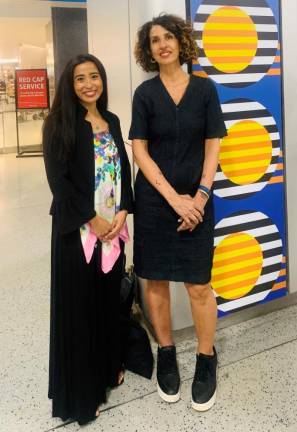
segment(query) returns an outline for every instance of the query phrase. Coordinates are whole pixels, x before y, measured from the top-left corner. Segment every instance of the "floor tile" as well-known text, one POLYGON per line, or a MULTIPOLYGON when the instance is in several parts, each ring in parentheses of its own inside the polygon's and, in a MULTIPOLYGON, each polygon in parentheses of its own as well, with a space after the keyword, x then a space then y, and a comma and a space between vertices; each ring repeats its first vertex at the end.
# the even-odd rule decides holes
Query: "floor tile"
MULTIPOLYGON (((255 355, 219 369, 219 386, 217 403, 210 412, 200 413, 193 410, 190 405, 190 397, 191 379, 182 383, 182 398, 178 403, 170 405, 160 400, 156 393, 149 395, 103 413, 95 423, 90 424, 83 429, 87 432, 95 431, 132 432, 169 432, 173 431, 184 432, 196 431, 211 432, 282 432, 290 430, 296 432, 297 428, 297 414, 296 410, 297 402, 297 373, 296 368, 297 340, 255 355)), ((75 423, 59 430, 63 431, 78 432, 79 428, 75 423)))

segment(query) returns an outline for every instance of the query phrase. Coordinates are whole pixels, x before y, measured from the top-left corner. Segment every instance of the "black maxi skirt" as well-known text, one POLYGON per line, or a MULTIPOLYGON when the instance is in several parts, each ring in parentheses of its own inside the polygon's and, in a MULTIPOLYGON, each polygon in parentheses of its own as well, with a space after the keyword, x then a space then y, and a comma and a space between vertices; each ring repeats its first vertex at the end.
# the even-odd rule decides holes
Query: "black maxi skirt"
POLYGON ((64 421, 68 419, 76 420, 80 424, 84 424, 93 419, 98 406, 106 401, 106 395, 107 389, 117 386, 118 375, 122 367, 122 351, 119 318, 120 294, 120 284, 123 267, 123 248, 120 256, 111 272, 104 274, 101 270, 100 255, 100 242, 98 242, 90 264, 86 263, 80 237, 79 230, 60 236, 53 220, 52 236, 51 281, 50 357, 49 362, 49 397, 52 401, 52 413, 54 417, 59 417, 64 421))

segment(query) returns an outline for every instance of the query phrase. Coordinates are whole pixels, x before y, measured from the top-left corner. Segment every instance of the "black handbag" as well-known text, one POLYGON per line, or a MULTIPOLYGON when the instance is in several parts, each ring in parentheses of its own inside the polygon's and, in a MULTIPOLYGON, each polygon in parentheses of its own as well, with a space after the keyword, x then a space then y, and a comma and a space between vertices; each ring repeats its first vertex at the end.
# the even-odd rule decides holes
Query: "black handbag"
MULTIPOLYGON (((138 285, 138 280, 133 268, 131 265, 127 271, 126 271, 124 267, 121 283, 120 295, 121 313, 129 316, 132 310, 133 303, 137 297, 138 285)), ((126 257, 124 257, 124 265, 125 267, 126 257)))
POLYGON ((126 342, 124 352, 123 361, 126 368, 130 371, 148 379, 151 379, 153 371, 154 361, 150 341, 148 335, 146 331, 139 322, 132 318, 129 319, 128 325, 128 329, 126 337, 126 342))
POLYGON ((150 341, 146 331, 133 314, 133 303, 138 302, 139 294, 139 288, 137 275, 136 275, 132 265, 126 272, 125 268, 126 258, 124 258, 124 266, 123 275, 121 283, 120 298, 121 299, 120 312, 121 331, 123 339, 123 351, 122 355, 125 368, 133 372, 146 378, 151 379, 153 370, 154 361, 150 341))

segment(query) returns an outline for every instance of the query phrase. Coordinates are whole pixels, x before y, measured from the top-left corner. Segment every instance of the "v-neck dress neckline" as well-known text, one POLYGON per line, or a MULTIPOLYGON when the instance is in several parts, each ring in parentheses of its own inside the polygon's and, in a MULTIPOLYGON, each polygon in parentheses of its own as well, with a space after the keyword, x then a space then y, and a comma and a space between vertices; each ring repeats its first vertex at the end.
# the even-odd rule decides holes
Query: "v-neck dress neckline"
POLYGON ((170 94, 168 90, 162 80, 160 76, 161 75, 156 76, 158 77, 160 83, 163 90, 166 94, 172 104, 177 108, 181 106, 184 101, 186 97, 188 92, 191 85, 192 79, 192 75, 189 75, 189 81, 181 98, 178 103, 176 103, 170 94))

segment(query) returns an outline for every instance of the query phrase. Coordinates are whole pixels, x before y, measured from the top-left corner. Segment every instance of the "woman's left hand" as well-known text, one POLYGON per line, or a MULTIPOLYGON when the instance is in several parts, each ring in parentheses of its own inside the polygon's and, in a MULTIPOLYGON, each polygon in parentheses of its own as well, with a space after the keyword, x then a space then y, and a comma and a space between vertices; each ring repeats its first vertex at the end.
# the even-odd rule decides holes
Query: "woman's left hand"
POLYGON ((120 232, 126 220, 126 219, 128 212, 125 210, 120 210, 115 216, 113 221, 112 224, 112 228, 110 232, 101 240, 105 241, 109 241, 114 239, 120 232))
MULTIPOLYGON (((204 216, 204 208, 206 204, 207 200, 207 199, 204 195, 199 192, 198 192, 193 199, 195 201, 196 207, 197 208, 198 208, 202 216, 203 214, 204 216)), ((182 222, 179 226, 177 230, 178 232, 188 230, 191 232, 194 230, 199 223, 199 220, 195 225, 194 223, 188 224, 183 220, 179 218, 179 222, 182 222)))

